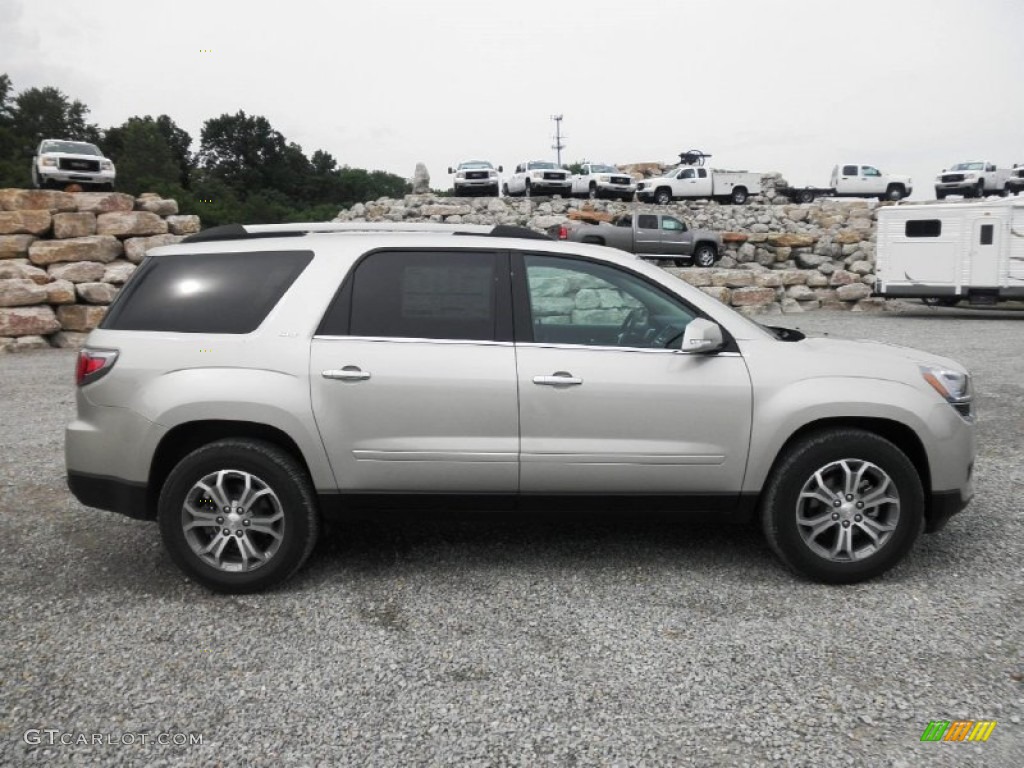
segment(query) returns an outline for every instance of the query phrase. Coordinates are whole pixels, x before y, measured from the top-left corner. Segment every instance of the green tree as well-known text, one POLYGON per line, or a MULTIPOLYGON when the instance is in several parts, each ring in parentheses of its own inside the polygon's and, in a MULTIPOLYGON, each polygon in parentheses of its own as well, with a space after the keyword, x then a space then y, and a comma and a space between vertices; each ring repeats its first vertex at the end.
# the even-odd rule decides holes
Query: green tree
POLYGON ((152 116, 129 118, 123 125, 106 130, 100 143, 106 155, 115 161, 117 172, 117 185, 120 190, 136 195, 142 192, 151 191, 177 198, 187 196, 180 177, 181 169, 164 133, 152 116))

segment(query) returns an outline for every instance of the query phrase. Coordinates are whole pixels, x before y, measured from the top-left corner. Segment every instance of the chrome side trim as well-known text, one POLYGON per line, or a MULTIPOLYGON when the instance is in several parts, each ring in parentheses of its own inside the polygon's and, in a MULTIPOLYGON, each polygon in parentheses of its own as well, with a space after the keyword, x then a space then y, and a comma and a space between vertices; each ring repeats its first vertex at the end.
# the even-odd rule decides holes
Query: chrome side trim
POLYGON ((354 458, 359 462, 403 461, 477 463, 515 463, 518 458, 516 454, 511 452, 430 451, 397 451, 358 449, 352 451, 354 458))

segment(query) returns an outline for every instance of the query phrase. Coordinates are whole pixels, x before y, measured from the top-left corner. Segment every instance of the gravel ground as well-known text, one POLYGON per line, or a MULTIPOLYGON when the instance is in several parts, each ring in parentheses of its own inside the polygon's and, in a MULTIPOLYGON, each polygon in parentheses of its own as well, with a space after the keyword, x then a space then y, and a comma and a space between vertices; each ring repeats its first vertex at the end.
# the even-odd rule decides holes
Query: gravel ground
POLYGON ((777 566, 757 531, 670 519, 518 517, 504 512, 472 519, 428 515, 414 521, 349 524, 325 536, 304 572, 278 592, 246 597, 214 596, 184 579, 161 549, 156 526, 80 507, 63 484, 62 429, 73 411, 72 353, 57 350, 0 356, 0 766, 45 763, 89 765, 558 766, 888 766, 1024 766, 1024 463, 1023 312, 923 309, 877 315, 820 312, 778 320, 810 330, 907 343, 964 361, 975 372, 981 410, 976 501, 941 533, 923 538, 905 563, 877 581, 848 588, 801 582, 777 566), (986 744, 920 743, 921 732, 934 719, 991 719, 999 722, 986 744), (26 744, 28 729, 55 729, 55 740, 114 740, 112 744, 26 744), (201 746, 154 745, 157 735, 201 734, 201 746))

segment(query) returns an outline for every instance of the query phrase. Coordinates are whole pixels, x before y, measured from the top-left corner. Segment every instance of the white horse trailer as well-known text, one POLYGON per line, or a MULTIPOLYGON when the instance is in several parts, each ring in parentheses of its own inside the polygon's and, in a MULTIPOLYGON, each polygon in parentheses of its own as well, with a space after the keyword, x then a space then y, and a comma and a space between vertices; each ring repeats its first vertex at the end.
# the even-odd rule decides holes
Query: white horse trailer
POLYGON ((964 299, 976 304, 991 304, 1001 300, 1024 299, 1024 200, 995 200, 975 203, 905 204, 882 207, 878 213, 875 295, 891 298, 919 298, 928 303, 952 305, 964 299))

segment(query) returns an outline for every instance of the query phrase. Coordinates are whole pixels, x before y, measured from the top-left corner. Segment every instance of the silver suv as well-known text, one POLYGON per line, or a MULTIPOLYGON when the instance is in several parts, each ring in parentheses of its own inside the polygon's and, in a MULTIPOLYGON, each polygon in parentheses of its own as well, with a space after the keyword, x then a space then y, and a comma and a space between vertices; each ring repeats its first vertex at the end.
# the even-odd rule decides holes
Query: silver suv
POLYGON ((517 228, 450 225, 338 224, 215 228, 149 253, 79 355, 76 418, 66 430, 68 485, 83 504, 156 521, 169 552, 186 573, 212 589, 246 593, 280 582, 299 569, 315 544, 322 515, 388 502, 404 506, 475 498, 482 509, 509 500, 558 510, 571 497, 593 507, 626 502, 634 508, 714 511, 724 519, 757 519, 778 557, 794 570, 822 582, 851 583, 881 574, 906 555, 921 530, 936 531, 971 499, 975 449, 970 376, 958 363, 927 353, 878 343, 806 337, 797 331, 760 326, 654 265, 606 247, 557 242, 517 228))

